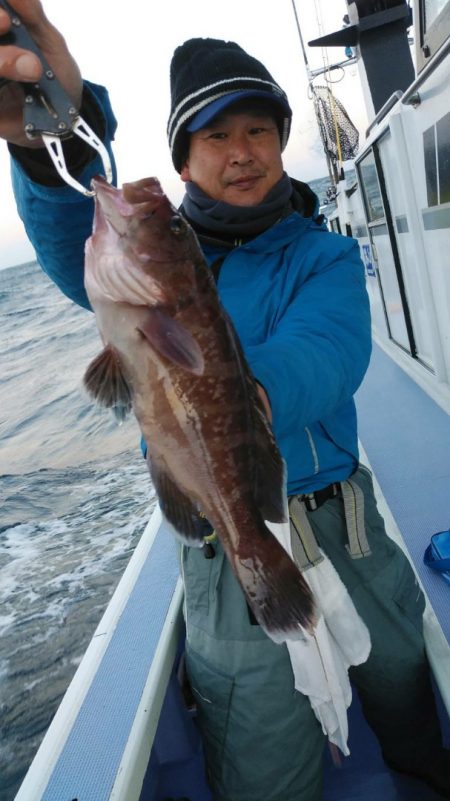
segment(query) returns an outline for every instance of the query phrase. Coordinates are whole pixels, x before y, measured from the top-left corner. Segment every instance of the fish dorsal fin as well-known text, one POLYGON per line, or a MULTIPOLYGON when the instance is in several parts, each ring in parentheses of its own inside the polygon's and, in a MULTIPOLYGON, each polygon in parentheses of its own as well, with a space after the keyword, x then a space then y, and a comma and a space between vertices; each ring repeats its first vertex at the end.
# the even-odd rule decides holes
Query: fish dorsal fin
POLYGON ((157 306, 148 308, 145 320, 139 324, 138 329, 152 347, 169 360, 185 370, 199 376, 204 373, 204 360, 202 352, 197 342, 186 328, 163 309, 157 306))
POLYGON ((241 374, 247 385, 247 390, 249 410, 249 426, 253 435, 254 460, 252 465, 253 471, 253 481, 255 501, 264 519, 273 523, 286 522, 286 491, 285 487, 286 473, 285 464, 278 449, 271 426, 267 418, 262 401, 258 393, 256 383, 249 367, 239 339, 229 318, 227 318, 229 334, 234 343, 235 352, 241 367, 241 374))
POLYGON ((161 510, 165 517, 173 527, 180 539, 189 545, 202 546, 204 533, 199 512, 189 497, 182 492, 176 483, 166 470, 158 465, 148 456, 147 460, 152 480, 158 497, 161 510))
POLYGON ((126 378, 117 352, 111 345, 107 345, 104 349, 90 364, 85 373, 83 381, 87 392, 102 406, 113 409, 115 415, 119 421, 123 421, 132 406, 132 395, 131 388, 126 378))

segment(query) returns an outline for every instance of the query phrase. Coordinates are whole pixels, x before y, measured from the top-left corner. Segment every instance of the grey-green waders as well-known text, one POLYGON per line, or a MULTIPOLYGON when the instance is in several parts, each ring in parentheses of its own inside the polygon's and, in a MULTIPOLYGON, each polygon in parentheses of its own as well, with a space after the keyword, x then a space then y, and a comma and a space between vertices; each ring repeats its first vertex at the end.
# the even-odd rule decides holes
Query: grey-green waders
MULTIPOLYGON (((186 655, 187 670, 198 708, 198 721, 202 732, 209 779, 215 801, 319 801, 322 797, 322 759, 325 739, 307 698, 294 690, 293 675, 286 646, 274 644, 257 625, 252 625, 245 599, 220 546, 216 543, 214 559, 205 559, 202 550, 183 547, 181 559, 185 590, 185 613, 187 634, 186 655)), ((348 590, 359 613, 370 630, 372 645, 371 655, 365 664, 351 670, 351 679, 359 694, 365 715, 376 734, 386 755, 407 769, 426 757, 441 742, 423 642, 422 621, 425 602, 407 558, 386 533, 382 519, 377 511, 370 474, 366 468, 360 468, 351 478, 363 492, 365 529, 371 554, 360 558, 351 557, 342 497, 333 498, 307 516, 318 543, 330 559, 348 590)))

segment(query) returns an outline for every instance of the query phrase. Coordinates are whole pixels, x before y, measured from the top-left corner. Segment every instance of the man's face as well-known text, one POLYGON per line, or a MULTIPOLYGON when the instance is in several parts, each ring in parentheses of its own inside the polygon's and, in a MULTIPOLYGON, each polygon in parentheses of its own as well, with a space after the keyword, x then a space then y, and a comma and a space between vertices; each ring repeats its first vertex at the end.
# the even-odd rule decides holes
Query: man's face
POLYGON ((204 128, 190 135, 189 155, 181 173, 182 181, 193 181, 211 198, 239 206, 251 206, 259 204, 283 175, 279 132, 272 115, 259 112, 225 113, 217 117, 204 128))

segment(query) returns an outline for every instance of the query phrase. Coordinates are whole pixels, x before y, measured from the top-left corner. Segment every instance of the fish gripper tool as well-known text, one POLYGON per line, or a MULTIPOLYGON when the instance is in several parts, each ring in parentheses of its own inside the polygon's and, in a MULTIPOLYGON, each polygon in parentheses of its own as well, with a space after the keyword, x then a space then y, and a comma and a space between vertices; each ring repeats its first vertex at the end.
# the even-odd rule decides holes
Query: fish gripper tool
MULTIPOLYGON (((63 88, 34 40, 19 16, 6 0, 0 0, 0 7, 8 13, 11 19, 11 30, 0 37, 0 44, 10 44, 33 52, 41 62, 43 70, 41 78, 36 82, 20 82, 25 91, 25 97, 23 117, 24 128, 27 138, 32 140, 40 136, 60 177, 69 185, 86 196, 92 196, 96 193, 85 186, 68 172, 61 141, 75 134, 97 151, 102 160, 106 181, 112 183, 112 164, 107 149, 101 140, 80 115, 72 100, 63 88)), ((9 81, 0 78, 0 86, 9 81)))

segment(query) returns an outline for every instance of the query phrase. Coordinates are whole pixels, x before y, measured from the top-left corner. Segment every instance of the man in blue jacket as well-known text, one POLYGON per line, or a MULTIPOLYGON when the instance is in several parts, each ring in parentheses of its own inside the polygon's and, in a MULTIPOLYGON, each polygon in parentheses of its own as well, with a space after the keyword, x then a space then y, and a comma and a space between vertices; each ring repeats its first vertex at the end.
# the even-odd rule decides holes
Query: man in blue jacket
MULTIPOLYGON (((385 759, 392 767, 418 776, 450 799, 449 755, 442 748, 422 636, 424 600, 407 559, 386 534, 375 504, 369 471, 359 466, 354 394, 366 371, 370 352, 370 320, 359 251, 355 241, 329 233, 317 215, 316 198, 306 185, 289 178, 283 170, 282 153, 289 134, 291 112, 287 97, 262 64, 233 43, 209 39, 193 39, 176 49, 171 68, 171 111, 167 132, 174 165, 187 187, 182 210, 195 229, 217 281, 220 296, 236 327, 287 466, 288 497, 297 499, 314 540, 331 560, 371 634, 372 648, 368 661, 351 671, 367 719, 379 738, 385 759), (358 529, 346 525, 345 490, 352 492, 358 507, 358 529)), ((207 549, 182 549, 181 564, 184 584, 188 674, 198 707, 210 783, 216 801, 320 801, 322 791, 321 766, 324 736, 307 697, 295 691, 288 650, 268 639, 253 618, 219 545, 208 538, 207 549)), ((39 142, 30 147, 21 130, 22 98, 19 88, 11 84, 0 90, 0 134, 10 142, 17 205, 42 267, 72 300, 89 309, 83 283, 83 248, 92 226, 92 202, 61 184, 39 142)), ((62 38, 44 17, 38 0, 16 0, 12 3, 28 24, 54 70, 89 123, 109 146, 116 126, 105 89, 83 82, 62 38)), ((38 66, 30 54, 0 50, 0 77, 26 81, 38 77, 38 66)), ((100 168, 88 147, 72 140, 65 151, 69 168, 85 185, 100 168)), ((0 33, 8 29, 9 19, 0 11, 0 33)))

